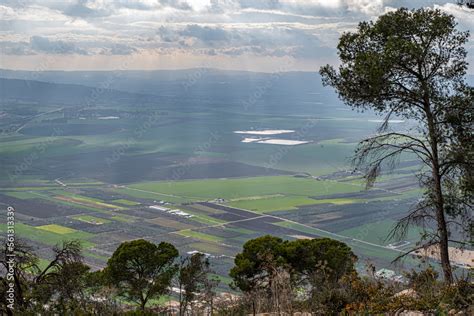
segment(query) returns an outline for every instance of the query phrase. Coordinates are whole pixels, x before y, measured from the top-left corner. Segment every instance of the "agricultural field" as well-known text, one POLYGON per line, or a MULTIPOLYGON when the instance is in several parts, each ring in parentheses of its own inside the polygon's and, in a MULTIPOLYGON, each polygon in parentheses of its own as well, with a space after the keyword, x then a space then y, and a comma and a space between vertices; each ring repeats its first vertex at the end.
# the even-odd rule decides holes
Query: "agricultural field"
MULTIPOLYGON (((199 179, 146 182, 116 185, 105 184, 92 188, 88 186, 62 187, 38 186, 34 190, 11 188, 2 193, 11 205, 16 205, 18 219, 22 221, 18 233, 24 237, 44 246, 53 245, 65 239, 78 238, 84 241, 86 261, 98 268, 104 265, 107 258, 122 241, 138 238, 145 238, 156 241, 165 240, 176 244, 182 252, 199 251, 211 254, 224 273, 245 241, 267 234, 277 235, 287 239, 328 237, 347 242, 362 259, 369 259, 383 266, 390 265, 390 261, 400 253, 399 249, 390 249, 384 235, 405 210, 395 207, 400 201, 389 204, 385 198, 391 197, 390 201, 402 200, 408 207, 410 199, 395 191, 376 189, 366 192, 361 183, 348 183, 339 180, 285 175, 218 179, 199 179), (50 206, 42 214, 31 211, 44 204, 50 206), (177 210, 187 215, 180 215, 177 210)), ((407 240, 414 243, 418 232, 412 231, 407 240)))
MULTIPOLYGON (((245 241, 268 233, 287 239, 328 237, 346 242, 358 256, 360 265, 370 260, 379 268, 403 269, 390 262, 416 242, 422 230, 414 227, 402 241, 388 240, 387 235, 397 220, 404 216, 422 194, 414 173, 419 167, 412 157, 402 157, 399 166, 389 175, 383 175, 373 188, 366 190, 361 174, 352 172, 351 158, 358 141, 373 132, 378 125, 373 115, 349 112, 333 95, 313 93, 314 87, 304 86, 305 90, 289 93, 274 90, 252 107, 245 110, 237 100, 248 98, 248 89, 221 93, 217 88, 213 99, 184 97, 136 96, 137 104, 123 96, 99 101, 87 108, 64 101, 31 105, 12 98, 0 104, 0 126, 5 133, 0 134, 0 205, 4 208, 11 205, 16 211, 16 231, 19 237, 28 240, 43 259, 49 259, 51 247, 65 240, 78 239, 83 242, 85 261, 95 269, 100 269, 122 241, 143 238, 154 242, 167 241, 177 246, 182 254, 192 251, 204 252, 210 255, 217 274, 228 284, 228 271, 245 241)), ((0 232, 5 236, 6 218, 0 219, 0 232)), ((411 258, 404 262, 411 268, 416 264, 411 258)))

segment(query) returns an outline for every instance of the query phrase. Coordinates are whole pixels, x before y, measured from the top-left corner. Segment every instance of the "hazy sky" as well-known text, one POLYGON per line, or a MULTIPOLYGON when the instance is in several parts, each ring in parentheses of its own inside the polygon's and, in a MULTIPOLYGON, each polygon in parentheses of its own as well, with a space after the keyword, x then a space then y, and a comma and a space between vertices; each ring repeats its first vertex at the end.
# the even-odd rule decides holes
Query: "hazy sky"
MULTIPOLYGON (((125 0, 110 1, 92 0, 67 1, 43 0, 0 0, 0 45, 2 52, 0 67, 12 69, 46 70, 55 69, 80 70, 129 69, 169 69, 201 67, 263 71, 276 71, 297 70, 316 71, 321 64, 337 62, 335 51, 337 40, 342 32, 354 29, 359 21, 373 19, 387 11, 399 7, 436 7, 457 17, 460 29, 474 30, 474 11, 457 6, 454 1, 364 0, 141 0, 137 1, 125 0)), ((468 45, 471 64, 474 64, 474 39, 468 45)))

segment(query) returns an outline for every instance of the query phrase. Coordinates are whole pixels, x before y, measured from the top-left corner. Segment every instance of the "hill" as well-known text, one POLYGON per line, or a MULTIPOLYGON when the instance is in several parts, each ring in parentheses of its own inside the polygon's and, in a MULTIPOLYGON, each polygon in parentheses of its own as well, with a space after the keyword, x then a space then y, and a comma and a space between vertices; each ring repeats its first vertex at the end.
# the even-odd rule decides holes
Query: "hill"
POLYGON ((0 91, 1 97, 0 101, 2 105, 13 102, 20 102, 41 104, 42 103, 56 103, 64 105, 90 105, 90 103, 104 103, 108 102, 125 104, 132 101, 143 100, 143 101, 150 100, 149 96, 133 93, 118 91, 111 89, 105 89, 99 86, 95 87, 86 86, 74 84, 64 84, 32 80, 12 79, 0 78, 0 91))

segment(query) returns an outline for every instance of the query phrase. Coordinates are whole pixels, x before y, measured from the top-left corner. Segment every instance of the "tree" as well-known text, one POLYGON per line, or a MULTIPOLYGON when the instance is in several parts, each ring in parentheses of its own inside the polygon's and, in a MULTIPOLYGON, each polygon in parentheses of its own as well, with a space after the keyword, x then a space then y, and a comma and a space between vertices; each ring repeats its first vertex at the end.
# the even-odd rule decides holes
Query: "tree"
MULTIPOLYGON (((46 312, 42 308, 48 304, 50 312, 54 310, 62 314, 78 309, 85 300, 84 292, 85 290, 84 281, 89 269, 90 268, 82 263, 81 246, 79 241, 67 241, 53 248, 54 255, 52 260, 42 270, 38 264, 39 260, 30 247, 26 245, 22 240, 16 240, 14 252, 15 258, 15 267, 12 279, 15 285, 15 311, 21 313, 31 312, 40 313, 46 312)), ((8 247, 6 247, 1 257, 0 261, 6 269, 8 266, 8 247)), ((1 278, 2 282, 2 289, 7 290, 7 285, 10 281, 8 275, 1 278)), ((4 313, 8 314, 12 311, 7 308, 4 313)), ((3 294, 2 298, 8 297, 3 294)), ((6 302, 2 302, 7 306, 6 302)))
POLYGON ((217 287, 219 286, 220 282, 219 278, 216 276, 211 276, 213 277, 208 277, 205 281, 203 285, 202 293, 202 297, 201 298, 205 305, 207 310, 207 315, 211 315, 210 316, 214 315, 214 307, 215 299, 217 295, 217 287))
MULTIPOLYGON (((319 239, 301 239, 285 243, 285 256, 287 261, 292 268, 292 276, 296 277, 298 283, 311 282, 312 276, 316 273, 322 272, 320 267, 324 266, 327 271, 324 282, 329 282, 333 283, 338 281, 341 277, 354 271, 354 265, 356 257, 347 245, 339 241, 328 238, 321 238, 319 239)), ((316 283, 314 286, 318 286, 316 283)))
POLYGON ((179 307, 180 315, 185 315, 190 303, 197 299, 202 303, 205 301, 210 300, 210 305, 212 305, 212 297, 208 297, 210 293, 217 284, 209 278, 212 272, 208 258, 203 253, 196 253, 192 255, 182 258, 180 262, 179 270, 177 274, 177 282, 179 290, 179 307))
POLYGON ((125 298, 138 303, 143 311, 149 299, 158 297, 167 293, 172 279, 177 271, 177 267, 175 261, 178 256, 178 250, 171 244, 162 241, 158 246, 152 243, 142 239, 122 243, 116 250, 108 261, 104 273, 108 283, 117 288, 119 294, 125 298))
POLYGON ((53 247, 54 257, 45 268, 33 277, 33 296, 35 301, 41 305, 50 305, 50 309, 62 314, 76 310, 80 310, 86 299, 85 294, 85 280, 90 268, 83 263, 82 248, 80 241, 74 240, 64 242, 60 245, 53 247))
POLYGON ((323 288, 331 289, 333 295, 338 282, 342 277, 354 272, 354 265, 356 258, 348 246, 341 242, 327 238, 304 240, 284 241, 278 237, 264 236, 246 242, 243 247, 243 251, 236 256, 235 265, 231 270, 230 275, 234 281, 234 285, 252 298, 252 308, 256 314, 255 305, 257 297, 268 295, 265 300, 269 301, 268 307, 274 307, 278 313, 285 312, 291 313, 294 298, 297 291, 304 291, 306 299, 310 304, 317 299, 323 288))
POLYGON ((451 233, 460 224, 466 233, 466 218, 472 223, 469 213, 472 209, 472 200, 467 199, 468 194, 460 194, 460 188, 473 180, 472 142, 473 91, 465 82, 465 74, 467 69, 465 44, 469 36, 468 32, 457 31, 454 17, 437 10, 423 9, 412 11, 401 9, 382 16, 375 22, 362 22, 355 33, 346 33, 341 36, 338 46, 338 52, 341 63, 337 71, 328 64, 320 69, 324 84, 335 87, 341 99, 355 109, 365 110, 369 109, 386 116, 376 135, 362 141, 356 151, 355 162, 357 167, 364 170, 369 188, 373 184, 383 168, 393 166, 402 154, 410 154, 417 158, 425 168, 420 170, 419 179, 426 192, 422 201, 404 218, 400 220, 393 232, 399 237, 404 235, 410 225, 435 226, 434 233, 427 230, 416 249, 412 249, 409 253, 423 247, 438 246, 445 281, 451 283, 453 279, 447 243, 453 242, 451 233), (403 130, 391 129, 390 120, 393 115, 417 122, 417 126, 403 130))
POLYGON ((30 303, 31 288, 32 284, 28 271, 31 273, 37 273, 39 270, 38 264, 39 260, 33 252, 31 247, 26 244, 23 240, 17 239, 15 242, 14 249, 9 248, 8 243, 5 243, 0 254, 0 263, 2 266, 2 270, 5 274, 0 277, 0 292, 1 298, 0 300, 2 308, 0 314, 13 315, 13 309, 18 312, 24 311, 29 307, 30 303), (14 256, 14 260, 10 260, 12 255, 14 256), (9 271, 14 273, 8 274, 9 271))
POLYGON ((355 272, 354 264, 357 258, 346 244, 339 241, 327 238, 322 238, 318 239, 303 239, 285 242, 285 256, 288 264, 291 268, 290 273, 294 289, 305 289, 306 304, 312 311, 321 313, 323 310, 328 313, 334 313, 342 310, 344 303, 339 293, 341 292, 339 282, 343 277, 355 272))
POLYGON ((71 241, 62 242, 62 246, 56 246, 52 249, 55 254, 53 259, 34 279, 36 283, 40 283, 47 278, 51 276, 53 272, 58 271, 64 266, 70 264, 74 264, 82 261, 81 249, 82 249, 80 241, 75 240, 71 241))
POLYGON ((247 241, 243 246, 243 251, 237 255, 234 261, 235 265, 230 271, 230 275, 233 279, 233 286, 241 290, 250 296, 252 304, 252 310, 255 315, 257 311, 256 300, 258 297, 257 292, 261 295, 266 292, 270 294, 276 301, 273 305, 279 309, 278 298, 274 296, 279 295, 272 290, 282 267, 286 264, 286 260, 283 255, 283 239, 276 237, 267 235, 247 241))
POLYGON ((35 292, 37 298, 43 297, 43 300, 39 300, 37 301, 50 305, 49 310, 51 313, 53 310, 59 314, 67 314, 71 312, 83 310, 86 303, 86 292, 85 279, 91 268, 81 262, 73 262, 71 263, 67 263, 47 274, 45 278, 38 284, 36 284, 35 292))

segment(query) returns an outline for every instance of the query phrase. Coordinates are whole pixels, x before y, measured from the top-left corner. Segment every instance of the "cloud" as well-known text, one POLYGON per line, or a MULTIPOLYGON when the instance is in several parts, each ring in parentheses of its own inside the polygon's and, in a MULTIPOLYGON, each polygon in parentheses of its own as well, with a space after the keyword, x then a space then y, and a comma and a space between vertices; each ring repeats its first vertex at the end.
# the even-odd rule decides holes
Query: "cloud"
POLYGON ((167 6, 181 10, 192 10, 192 6, 188 3, 186 1, 174 0, 160 0, 160 2, 163 6, 167 6))
POLYGON ((203 42, 209 43, 212 42, 225 41, 229 39, 228 33, 222 29, 218 28, 214 28, 206 26, 201 26, 195 24, 189 25, 183 30, 178 33, 182 36, 192 37, 198 39, 203 42))
POLYGON ((378 0, 345 0, 347 1, 342 1, 344 2, 344 6, 348 11, 352 11, 359 12, 369 15, 376 15, 380 14, 384 12, 385 4, 385 3, 390 1, 378 0))
POLYGON ((304 31, 298 30, 288 30, 287 32, 291 39, 287 41, 296 45, 291 52, 291 56, 298 58, 307 59, 318 58, 322 57, 335 56, 336 52, 335 47, 333 48, 326 47, 322 42, 319 37, 313 34, 304 31))
POLYGON ((277 9, 281 7, 281 4, 279 0, 262 0, 258 1, 254 0, 240 0, 239 3, 240 7, 245 8, 267 9, 277 9))
POLYGON ((74 17, 80 17, 84 18, 91 17, 97 17, 110 15, 111 11, 107 10, 104 9, 106 8, 92 8, 88 6, 88 1, 86 0, 79 0, 78 2, 68 6, 67 6, 61 11, 66 15, 74 17))
POLYGON ((85 55, 88 53, 84 50, 76 47, 76 45, 72 43, 66 42, 60 40, 52 41, 47 38, 39 36, 33 36, 30 40, 30 46, 33 51, 46 53, 51 54, 81 54, 85 55))
MULTIPOLYGON (((180 36, 176 31, 170 28, 167 28, 161 25, 157 31, 157 35, 158 34, 162 41, 166 42, 171 43, 179 41, 181 37, 180 36)), ((150 40, 153 40, 153 38, 150 38, 150 40)))
POLYGON ((442 5, 435 5, 434 7, 454 16, 458 22, 460 27, 464 30, 474 30, 474 10, 466 7, 459 6, 453 3, 450 3, 442 5))
POLYGON ((109 48, 105 48, 102 52, 102 54, 109 55, 129 55, 134 53, 137 52, 137 49, 133 47, 127 45, 121 44, 116 44, 109 48))
POLYGON ((237 6, 243 9, 254 9, 271 11, 277 10, 282 12, 311 15, 314 16, 321 16, 338 14, 342 14, 345 12, 356 12, 370 15, 379 14, 384 11, 386 4, 394 1, 382 0, 229 0, 221 2, 217 0, 214 4, 214 8, 220 5, 223 8, 227 8, 231 7, 230 3, 233 3, 233 7, 237 6))
POLYGON ((185 0, 136 0, 132 1, 128 0, 102 1, 98 0, 79 0, 71 3, 65 2, 52 5, 54 8, 58 9, 67 16, 85 18, 94 18, 112 16, 118 14, 121 10, 144 11, 149 11, 162 10, 166 8, 174 8, 174 9, 187 11, 192 10, 192 6, 185 0))
POLYGON ((262 56, 281 57, 288 56, 292 55, 291 48, 286 47, 280 48, 270 48, 259 46, 239 46, 237 47, 231 47, 220 49, 217 51, 213 49, 211 52, 207 52, 211 55, 238 56, 247 55, 262 56))
POLYGON ((32 51, 28 42, 19 42, 5 41, 1 41, 0 44, 0 51, 5 55, 14 55, 18 56, 29 55, 33 54, 35 52, 32 51))
POLYGON ((81 42, 82 46, 78 47, 75 43, 58 40, 52 40, 48 38, 39 36, 33 36, 27 41, 21 41, 17 42, 11 41, 0 41, 0 47, 3 54, 8 55, 13 55, 24 56, 42 54, 69 55, 92 55, 96 54, 111 55, 129 55, 137 52, 137 49, 128 45, 119 43, 99 42, 81 42))
MULTIPOLYGON (((33 56, 52 54, 63 55, 67 58, 74 57, 120 58, 127 55, 140 56, 155 56, 159 59, 162 55, 181 56, 177 64, 184 64, 183 57, 192 62, 199 56, 216 60, 239 60, 241 64, 254 65, 257 70, 262 60, 276 60, 281 57, 293 59, 303 63, 335 60, 335 47, 342 32, 354 30, 359 21, 372 20, 381 14, 398 7, 435 7, 455 16, 461 29, 474 29, 473 13, 446 0, 222 0, 117 0, 113 1, 97 0, 4 0, 0 5, 0 46, 2 53, 12 58, 18 55, 18 60, 33 56)), ((473 41, 468 44, 470 55, 474 50, 473 41)))
MULTIPOLYGON (((280 57, 289 57, 306 59, 335 56, 335 48, 330 48, 320 39, 322 35, 312 29, 297 28, 290 24, 278 25, 267 24, 242 27, 238 25, 230 27, 225 25, 212 27, 193 24, 181 28, 161 26, 157 32, 162 40, 162 44, 168 49, 184 49, 195 53, 216 56, 222 55, 229 56, 242 56, 246 55, 280 57)), ((324 36, 338 38, 338 33, 333 31, 324 30, 324 36)))

